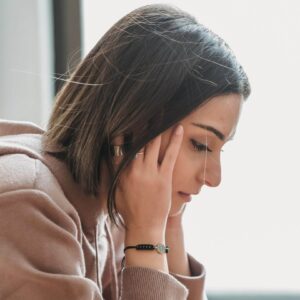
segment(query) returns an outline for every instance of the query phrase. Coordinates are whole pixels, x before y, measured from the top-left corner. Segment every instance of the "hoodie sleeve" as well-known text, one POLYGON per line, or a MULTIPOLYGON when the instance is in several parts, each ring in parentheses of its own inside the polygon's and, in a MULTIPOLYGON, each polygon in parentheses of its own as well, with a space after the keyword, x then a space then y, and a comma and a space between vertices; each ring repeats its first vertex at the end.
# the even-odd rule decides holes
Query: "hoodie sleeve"
MULTIPOLYGON (((78 242, 76 225, 68 215, 63 211, 42 191, 31 189, 0 193, 0 299, 45 300, 59 300, 72 299, 99 300, 103 299, 96 284, 92 281, 84 277, 84 260, 80 243, 78 242)), ((187 299, 188 290, 179 281, 169 274, 148 268, 138 267, 128 267, 123 269, 122 274, 120 300, 138 300, 143 299, 164 300, 168 299, 181 300, 187 299)))
MULTIPOLYGON (((190 277, 171 273, 169 274, 158 271, 150 268, 132 267, 121 268, 121 261, 123 257, 124 239, 124 230, 118 228, 112 224, 108 220, 107 231, 110 241, 114 248, 115 257, 111 260, 115 260, 116 274, 121 291, 121 295, 125 299, 160 299, 158 300, 170 299, 207 300, 204 289, 205 277, 205 270, 202 264, 201 264, 190 255, 188 255, 190 265, 192 273, 190 277), (144 288, 142 289, 138 289, 138 285, 144 288)), ((115 268, 106 266, 104 278, 104 292, 110 293, 109 283, 111 279, 108 270, 112 270, 115 268)))
POLYGON ((165 300, 169 299, 178 300, 186 300, 188 295, 188 291, 183 284, 182 284, 171 275, 154 269, 142 267, 125 267, 121 272, 121 300, 138 300, 143 299, 148 300, 165 300))
POLYGON ((191 276, 185 276, 177 274, 171 273, 169 273, 173 276, 185 286, 188 290, 189 291, 188 300, 207 300, 207 297, 205 291, 205 269, 203 265, 199 262, 192 256, 188 253, 188 259, 190 267, 191 272, 191 276))
POLYGON ((51 200, 47 194, 38 190, 29 189, 0 193, 0 299, 45 300, 62 300, 69 299, 102 300, 98 287, 94 282, 84 277, 85 268, 83 255, 80 244, 77 239, 78 231, 76 226, 72 219, 51 200))
POLYGON ((189 263, 191 268, 192 276, 185 276, 171 273, 167 274, 159 271, 146 268, 132 267, 124 268, 121 274, 123 290, 123 295, 126 296, 125 299, 172 299, 203 300, 207 300, 204 287, 205 277, 205 270, 202 264, 201 264, 194 258, 188 254, 189 263), (133 289, 132 282, 136 282, 140 286, 144 289, 133 289), (154 298, 146 298, 153 293, 154 298))
POLYGON ((124 231, 112 225, 109 219, 107 219, 106 227, 106 231, 108 238, 110 250, 109 257, 106 261, 106 263, 102 278, 103 293, 105 299, 134 300, 138 300, 142 299, 147 300, 187 300, 188 291, 184 285, 170 274, 155 269, 143 267, 133 266, 121 267, 121 262, 124 255, 123 251, 124 239, 124 231), (117 288, 112 288, 112 284, 116 283, 117 288), (115 295, 114 292, 118 292, 115 295))

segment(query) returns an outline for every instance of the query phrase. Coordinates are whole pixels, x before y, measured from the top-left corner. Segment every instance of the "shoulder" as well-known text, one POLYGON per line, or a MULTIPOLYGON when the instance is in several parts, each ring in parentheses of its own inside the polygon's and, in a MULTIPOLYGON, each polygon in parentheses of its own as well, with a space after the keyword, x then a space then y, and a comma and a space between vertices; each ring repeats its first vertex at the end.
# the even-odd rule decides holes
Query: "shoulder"
POLYGON ((20 189, 24 189, 33 188, 35 183, 36 175, 36 160, 24 154, 9 154, 5 155, 0 155, 0 175, 1 179, 0 184, 0 193, 3 193, 20 189))
POLYGON ((71 204, 66 197, 60 185, 54 175, 44 163, 38 159, 30 157, 25 154, 11 154, 0 156, 0 195, 4 196, 13 194, 24 202, 24 195, 30 196, 30 197, 34 195, 35 198, 39 198, 44 207, 52 207, 66 217, 66 218, 71 219, 76 223, 76 227, 80 227, 80 222, 78 214, 74 207, 71 204))
POLYGON ((63 196, 63 193, 57 180, 54 175, 44 163, 37 158, 33 158, 25 154, 19 153, 13 154, 8 154, 0 156, 0 175, 1 179, 0 186, 0 193, 19 190, 24 189, 36 189, 46 193, 52 195, 52 194, 59 198, 63 196))

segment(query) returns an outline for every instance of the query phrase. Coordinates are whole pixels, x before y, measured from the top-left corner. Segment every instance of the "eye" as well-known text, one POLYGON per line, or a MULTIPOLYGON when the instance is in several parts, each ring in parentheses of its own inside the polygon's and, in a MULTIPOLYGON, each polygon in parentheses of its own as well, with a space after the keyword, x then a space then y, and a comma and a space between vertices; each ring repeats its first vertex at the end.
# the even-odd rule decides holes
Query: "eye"
POLYGON ((197 143, 195 140, 191 140, 192 146, 193 144, 194 149, 200 152, 205 151, 212 152, 212 150, 206 145, 201 143, 197 143))

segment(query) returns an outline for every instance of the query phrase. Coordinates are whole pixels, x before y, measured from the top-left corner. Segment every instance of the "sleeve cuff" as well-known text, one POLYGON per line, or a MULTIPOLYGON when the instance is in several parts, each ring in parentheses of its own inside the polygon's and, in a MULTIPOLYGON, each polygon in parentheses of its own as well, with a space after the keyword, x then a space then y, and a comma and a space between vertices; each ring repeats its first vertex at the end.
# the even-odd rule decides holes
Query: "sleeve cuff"
POLYGON ((177 278, 168 274, 154 269, 143 267, 131 267, 126 267, 122 270, 121 289, 121 298, 122 300, 155 299, 160 300, 171 299, 178 300, 187 299, 188 291, 186 287, 179 281, 175 279, 177 278))
POLYGON ((207 299, 205 293, 205 280, 206 272, 204 266, 193 257, 189 254, 187 254, 191 272, 191 276, 187 276, 178 274, 170 273, 170 275, 171 275, 179 281, 188 289, 189 293, 189 295, 188 300, 203 300, 207 299))

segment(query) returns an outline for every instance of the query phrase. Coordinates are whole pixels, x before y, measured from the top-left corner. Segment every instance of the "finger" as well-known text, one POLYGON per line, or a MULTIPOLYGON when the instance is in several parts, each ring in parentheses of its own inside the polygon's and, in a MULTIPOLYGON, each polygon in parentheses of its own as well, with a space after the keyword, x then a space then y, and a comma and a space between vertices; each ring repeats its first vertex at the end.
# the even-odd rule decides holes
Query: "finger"
POLYGON ((181 146, 183 135, 183 129, 182 125, 178 125, 172 135, 171 140, 168 146, 161 164, 161 171, 164 172, 169 173, 169 174, 173 172, 174 166, 181 146))
POLYGON ((161 144, 161 134, 157 136, 146 145, 145 156, 144 160, 147 165, 157 168, 158 162, 159 153, 161 144))

